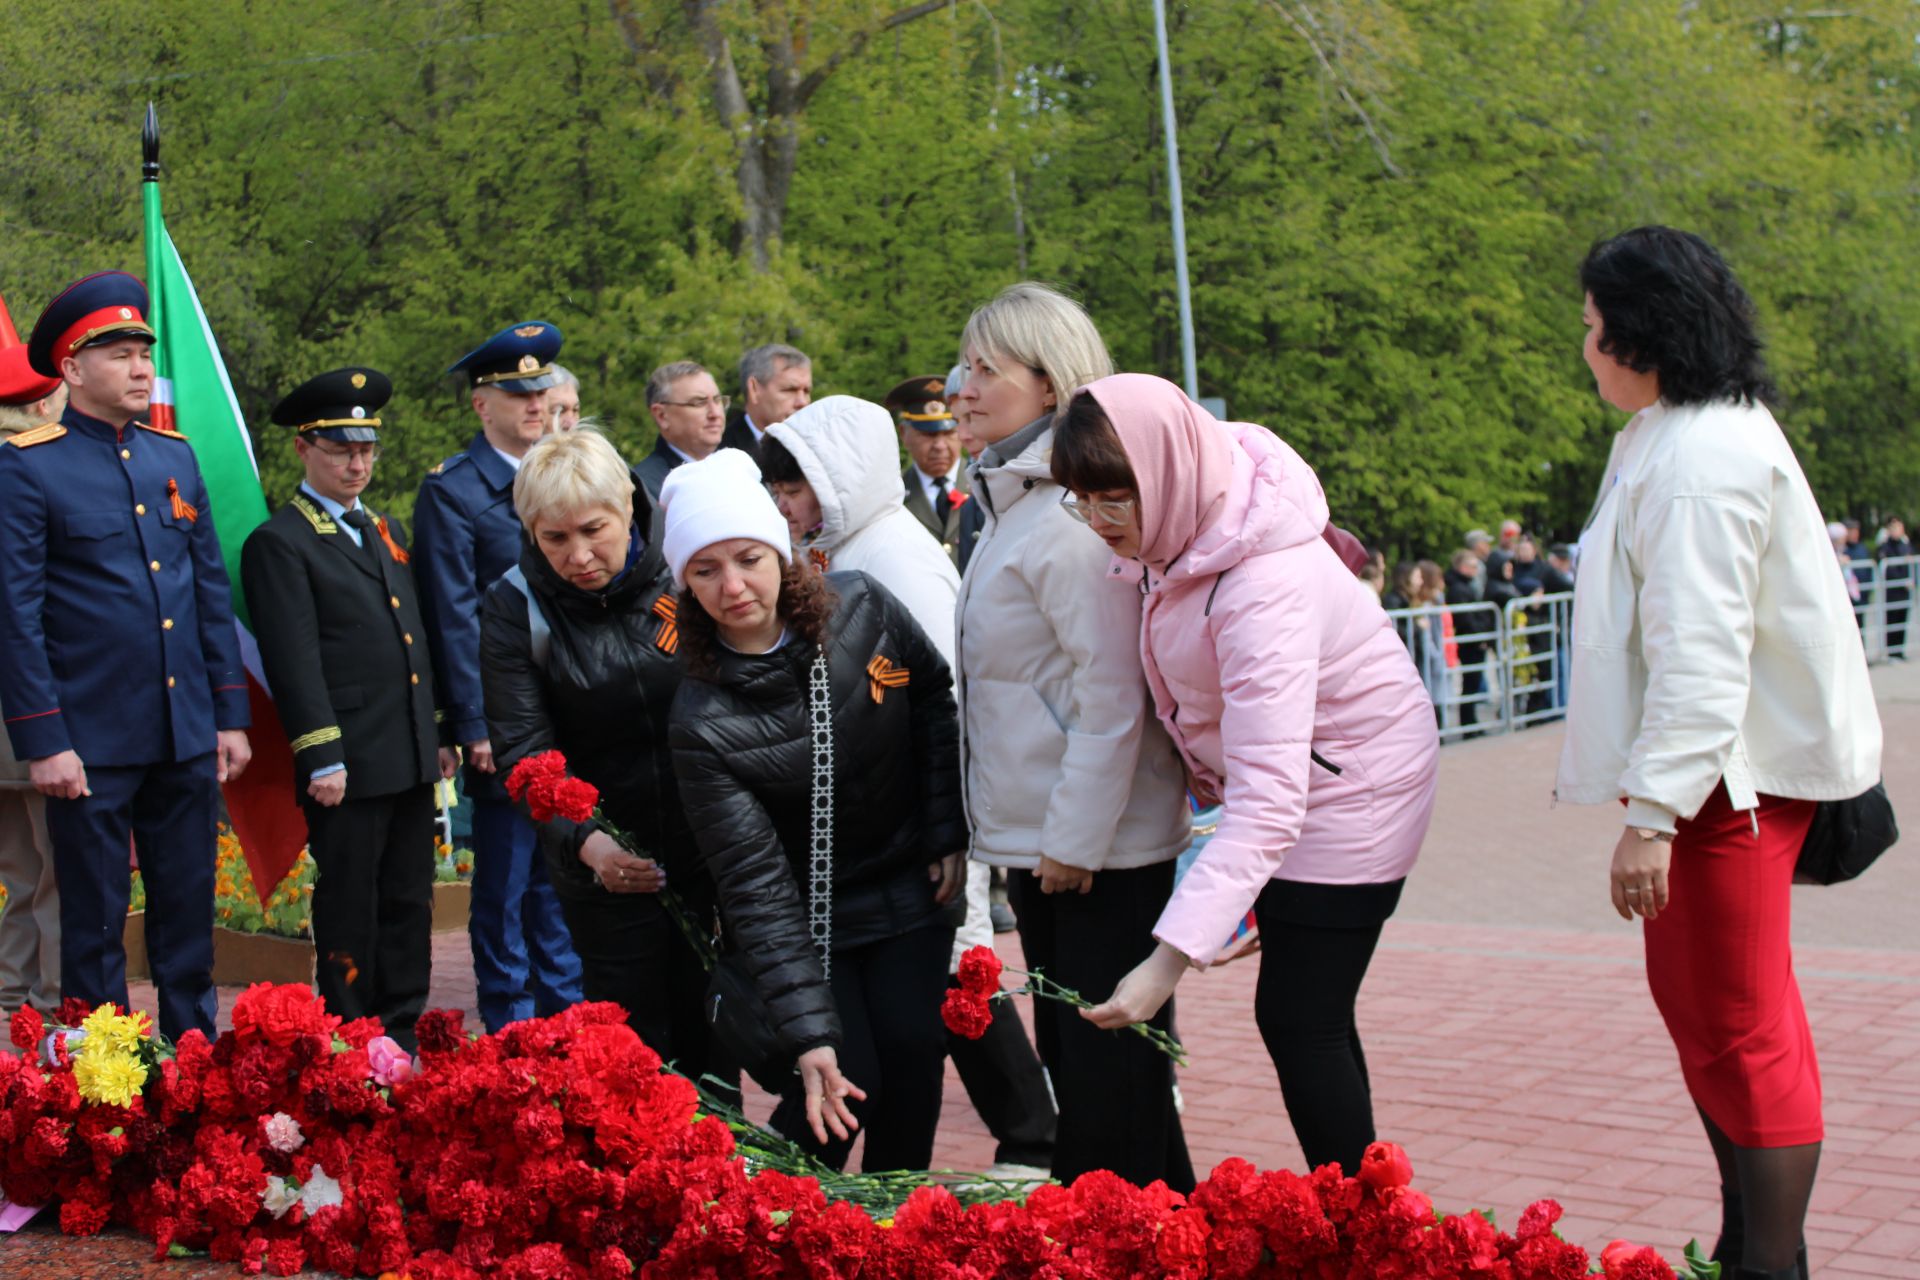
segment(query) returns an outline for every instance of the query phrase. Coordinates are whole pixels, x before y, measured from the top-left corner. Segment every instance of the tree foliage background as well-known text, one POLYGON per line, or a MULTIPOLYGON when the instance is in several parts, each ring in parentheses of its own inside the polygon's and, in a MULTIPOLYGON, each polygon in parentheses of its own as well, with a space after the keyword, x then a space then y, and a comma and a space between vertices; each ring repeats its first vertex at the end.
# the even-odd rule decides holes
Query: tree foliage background
MULTIPOLYGON (((475 423, 444 367, 503 323, 539 316, 562 326, 587 407, 636 456, 654 434, 640 392, 654 364, 692 356, 723 372, 754 342, 792 340, 815 354, 818 389, 877 397, 899 377, 947 369, 969 310, 1024 276, 1060 283, 1085 301, 1122 367, 1179 377, 1173 274, 1150 6, 1142 0, 305 0, 97 0, 85 5, 17 5, 0 37, 0 286, 23 328, 64 281, 108 266, 140 271, 137 125, 148 98, 160 103, 167 215, 254 423, 297 380, 350 361, 389 370, 398 388, 373 499, 406 511, 421 471, 463 445, 475 423)), ((1722 247, 1759 301, 1786 402, 1780 414, 1831 512, 1912 514, 1920 488, 1915 347, 1920 347, 1920 177, 1916 0, 1850 0, 1845 6, 1676 0, 1188 0, 1169 9, 1202 392, 1285 435, 1321 471, 1339 521, 1399 551, 1445 552, 1466 527, 1513 515, 1563 537, 1578 530, 1617 415, 1598 403, 1580 357, 1578 259, 1594 238, 1649 220, 1694 228, 1722 247)), ((296 478, 290 447, 259 428, 269 495, 283 498, 296 478)))

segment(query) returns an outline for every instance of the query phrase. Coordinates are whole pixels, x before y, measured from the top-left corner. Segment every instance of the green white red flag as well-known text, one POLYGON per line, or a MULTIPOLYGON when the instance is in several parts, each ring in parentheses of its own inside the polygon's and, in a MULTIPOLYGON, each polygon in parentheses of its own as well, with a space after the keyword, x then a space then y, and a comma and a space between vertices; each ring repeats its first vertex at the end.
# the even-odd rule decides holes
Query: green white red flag
POLYGON ((295 862, 307 839, 305 821, 294 799, 292 754, 266 682, 240 584, 239 557, 245 538, 269 516, 250 436, 202 305, 163 222, 157 176, 157 140, 150 111, 146 179, 143 184, 145 247, 156 375, 151 411, 151 424, 185 434, 192 445, 205 482, 232 591, 232 602, 249 687, 252 760, 239 779, 225 784, 223 792, 236 837, 242 845, 257 894, 263 903, 295 862))

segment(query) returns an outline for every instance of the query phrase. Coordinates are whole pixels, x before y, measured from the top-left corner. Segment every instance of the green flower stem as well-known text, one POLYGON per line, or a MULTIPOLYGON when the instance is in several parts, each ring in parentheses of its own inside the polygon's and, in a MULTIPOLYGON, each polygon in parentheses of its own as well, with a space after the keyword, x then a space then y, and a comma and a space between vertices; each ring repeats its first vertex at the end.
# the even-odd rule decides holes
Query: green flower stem
MULTIPOLYGON (((1025 985, 1013 990, 1000 992, 995 998, 1023 995, 1053 1000, 1078 1009, 1090 1009, 1096 1006, 1073 990, 1055 982, 1038 971, 1026 971, 1004 966, 1004 971, 1025 978, 1025 985)), ((1144 1037, 1179 1066, 1189 1066, 1185 1048, 1170 1035, 1144 1022, 1129 1024, 1126 1029, 1144 1037)))
MULTIPOLYGON (((716 962, 716 955, 712 940, 695 914, 671 887, 664 886, 656 892, 659 900, 707 971, 712 971, 716 962)), ((601 830, 627 851, 639 857, 649 856, 623 831, 610 821, 602 808, 596 807, 593 816, 601 830)))

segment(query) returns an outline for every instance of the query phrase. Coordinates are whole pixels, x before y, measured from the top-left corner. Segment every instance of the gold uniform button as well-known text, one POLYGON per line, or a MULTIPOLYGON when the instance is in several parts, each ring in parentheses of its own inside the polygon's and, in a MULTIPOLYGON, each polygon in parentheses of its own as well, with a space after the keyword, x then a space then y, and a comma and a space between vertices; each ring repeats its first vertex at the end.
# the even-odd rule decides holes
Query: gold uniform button
POLYGON ((176 682, 174 677, 169 676, 167 680, 167 685, 170 689, 175 687, 176 682))
POLYGON ((174 626, 174 621, 170 618, 163 620, 163 630, 171 631, 174 626))
POLYGON ((150 570, 157 573, 161 567, 160 562, 156 560, 150 562, 150 570))
POLYGON ((122 448, 121 453, 121 457, 124 459, 131 459, 131 454, 130 450, 122 448))
POLYGON ((414 643, 414 639, 410 633, 405 633, 403 636, 404 641, 407 645, 411 645, 414 643))
POLYGON ((397 609, 400 607, 400 602, 397 596, 390 596, 390 604, 392 608, 397 609))
POLYGON ((135 510, 137 515, 142 516, 146 514, 146 507, 142 504, 136 504, 135 510))
POLYGON ((420 679, 419 674, 415 673, 410 676, 411 683, 415 685, 419 685, 420 679))

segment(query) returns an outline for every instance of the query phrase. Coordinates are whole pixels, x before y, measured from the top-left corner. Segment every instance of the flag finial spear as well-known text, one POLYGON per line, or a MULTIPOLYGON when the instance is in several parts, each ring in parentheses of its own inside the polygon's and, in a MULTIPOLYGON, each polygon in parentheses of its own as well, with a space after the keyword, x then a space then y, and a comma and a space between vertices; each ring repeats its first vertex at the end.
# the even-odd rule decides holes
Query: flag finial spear
POLYGON ((142 181, 147 182, 158 182, 160 167, 159 156, 159 130, 155 105, 150 101, 147 106, 142 132, 143 163, 142 168, 142 181))

